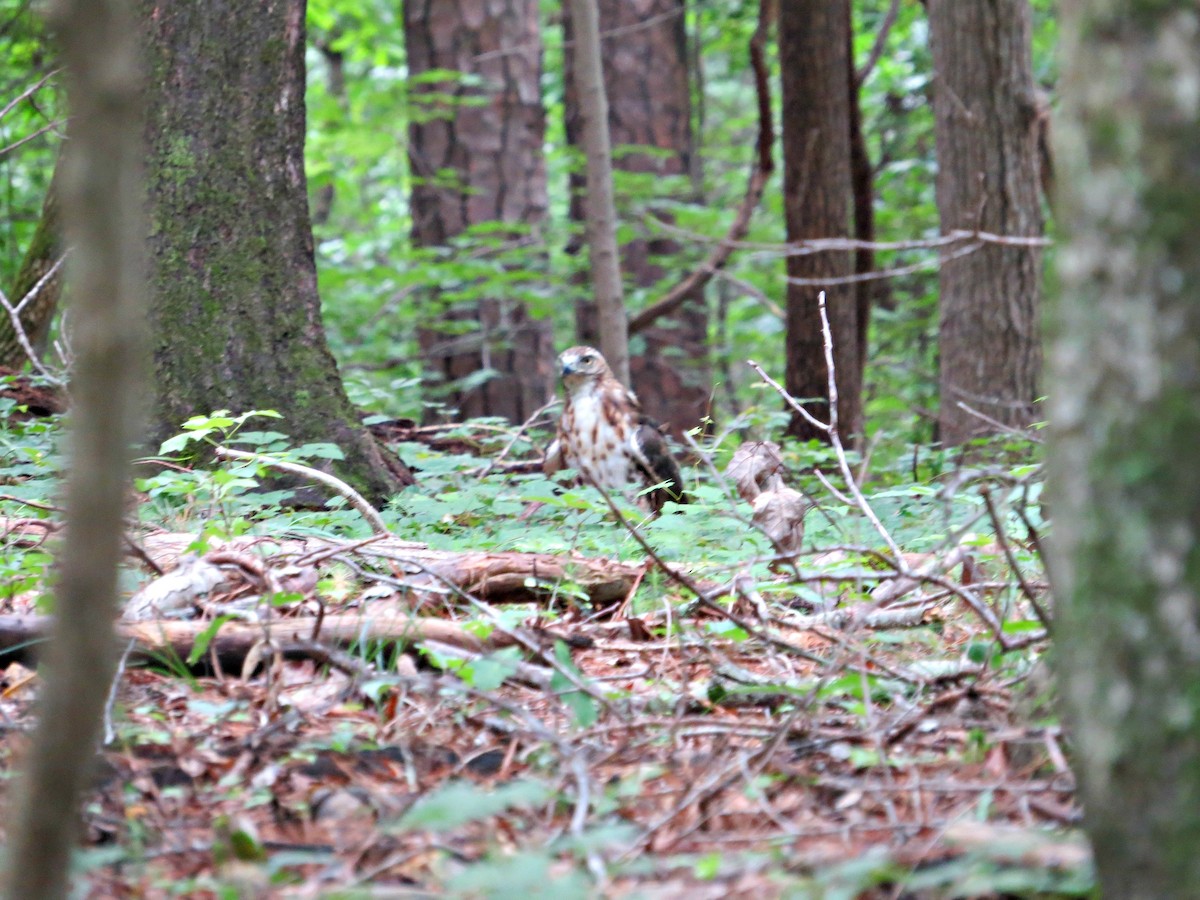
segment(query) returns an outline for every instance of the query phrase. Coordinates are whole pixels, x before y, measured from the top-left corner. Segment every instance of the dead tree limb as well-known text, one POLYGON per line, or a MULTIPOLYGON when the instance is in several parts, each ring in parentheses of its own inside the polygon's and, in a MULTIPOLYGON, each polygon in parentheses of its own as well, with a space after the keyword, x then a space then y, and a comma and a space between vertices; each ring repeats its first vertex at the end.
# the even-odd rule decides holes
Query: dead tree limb
MULTIPOLYGON (((431 640, 475 652, 500 646, 508 642, 498 631, 494 639, 482 640, 457 623, 445 620, 414 616, 389 604, 378 612, 329 615, 320 620, 311 616, 277 619, 266 622, 223 622, 208 646, 225 670, 239 670, 252 648, 267 642, 288 655, 309 655, 303 647, 312 641, 319 625, 319 642, 333 646, 351 646, 383 641, 409 646, 422 641, 431 640)), ((131 658, 134 663, 165 659, 188 660, 200 637, 210 630, 212 622, 205 620, 183 621, 156 620, 121 624, 117 630, 124 640, 134 642, 131 658)), ((39 648, 51 630, 51 616, 0 616, 0 658, 7 659, 9 654, 24 662, 36 661, 39 648)))
POLYGON ((698 267, 670 290, 666 295, 630 319, 627 332, 632 335, 643 331, 660 318, 672 313, 697 291, 705 286, 727 263, 737 245, 747 234, 752 216, 761 201, 765 186, 774 169, 772 150, 774 136, 768 68, 765 59, 765 47, 771 19, 772 0, 762 0, 758 26, 750 42, 750 57, 755 79, 759 124, 756 155, 745 193, 734 220, 725 236, 698 267))

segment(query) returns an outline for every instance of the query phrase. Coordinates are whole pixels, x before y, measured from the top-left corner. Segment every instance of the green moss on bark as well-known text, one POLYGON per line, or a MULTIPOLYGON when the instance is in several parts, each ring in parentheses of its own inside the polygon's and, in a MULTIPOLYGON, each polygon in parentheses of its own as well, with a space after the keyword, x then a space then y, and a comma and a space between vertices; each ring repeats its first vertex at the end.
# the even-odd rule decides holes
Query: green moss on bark
POLYGON ((329 440, 341 446, 346 460, 331 466, 339 475, 377 500, 412 480, 398 460, 387 460, 360 423, 345 394, 322 329, 303 165, 304 117, 303 2, 283 0, 253 7, 233 2, 163 5, 143 3, 149 38, 150 97, 147 134, 152 267, 155 301, 152 316, 156 385, 153 440, 172 434, 187 417, 217 409, 275 409, 285 417, 283 427, 297 443, 329 440))

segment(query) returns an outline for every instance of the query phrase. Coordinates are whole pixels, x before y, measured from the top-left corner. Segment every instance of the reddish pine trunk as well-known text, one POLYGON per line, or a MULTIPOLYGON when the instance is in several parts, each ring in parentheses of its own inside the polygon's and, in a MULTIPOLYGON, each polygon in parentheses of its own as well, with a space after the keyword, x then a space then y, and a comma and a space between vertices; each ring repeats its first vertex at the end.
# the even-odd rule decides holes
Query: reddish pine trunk
MULTIPOLYGON (((790 0, 779 7, 779 35, 782 81, 785 210, 788 242, 819 238, 845 238, 850 232, 852 200, 849 23, 847 0, 790 0)), ((788 286, 786 323, 787 343, 786 388, 820 420, 828 420, 828 371, 824 355, 817 300, 819 290, 826 289, 834 348, 834 363, 839 394, 840 432, 849 441, 862 430, 862 353, 860 349, 860 319, 857 290, 851 285, 804 285, 792 283, 788 286)), ((788 257, 788 278, 815 280, 844 278, 852 273, 852 254, 841 251, 788 257)), ((803 439, 828 437, 798 415, 793 415, 787 433, 803 439)))
MULTIPOLYGON (((1043 228, 1039 197, 1038 114, 1031 71, 1031 14, 1027 0, 930 0, 928 7, 936 78, 933 89, 938 161, 937 196, 943 234, 959 229, 1022 237, 1041 237, 1043 228)), ((971 410, 1009 426, 1025 427, 1040 417, 1033 402, 1039 395, 1041 352, 1039 318, 1042 253, 1039 248, 985 244, 977 251, 954 259, 946 258, 961 246, 946 251, 940 273, 940 437, 945 444, 956 445, 998 430, 971 410)))
MULTIPOLYGON (((414 109, 422 113, 409 121, 409 152, 413 175, 412 206, 414 242, 420 246, 441 246, 473 225, 495 221, 533 226, 535 238, 547 208, 546 176, 543 161, 544 115, 540 91, 542 59, 537 0, 405 0, 404 9, 406 43, 411 77, 439 68, 479 77, 481 84, 455 80, 413 85, 414 109), (451 94, 455 102, 445 103, 422 95, 451 94)), ((427 364, 450 388, 447 400, 465 417, 487 415, 522 421, 549 399, 553 386, 553 337, 549 321, 532 318, 522 302, 498 298, 450 306, 439 318, 452 322, 477 322, 479 328, 423 329, 419 340, 427 364), (475 385, 458 384, 485 369, 493 370, 495 376, 475 385)))

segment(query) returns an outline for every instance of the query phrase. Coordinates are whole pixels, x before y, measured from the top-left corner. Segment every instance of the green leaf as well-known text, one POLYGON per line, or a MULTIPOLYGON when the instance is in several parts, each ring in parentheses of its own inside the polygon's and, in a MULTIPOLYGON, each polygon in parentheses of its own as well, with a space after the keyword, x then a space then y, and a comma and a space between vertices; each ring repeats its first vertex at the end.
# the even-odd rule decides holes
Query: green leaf
POLYGON ((341 460, 345 458, 342 450, 336 444, 328 443, 308 443, 300 446, 294 451, 295 455, 304 458, 316 458, 334 460, 341 460))
POLYGON ((185 433, 175 435, 163 441, 159 449, 159 453, 165 455, 173 454, 182 450, 189 444, 194 441, 199 440, 206 436, 207 432, 199 434, 191 434, 185 433))
POLYGON ((492 691, 500 687, 508 677, 517 671, 517 661, 514 657, 520 652, 515 648, 505 648, 505 649, 473 661, 463 666, 458 673, 467 683, 481 691, 492 691))
POLYGON ((442 832, 451 830, 465 823, 480 820, 516 807, 523 808, 542 804, 553 798, 553 793, 548 786, 538 782, 518 780, 489 789, 467 782, 456 781, 445 784, 417 802, 399 821, 396 828, 404 831, 422 829, 442 832))
MULTIPOLYGON (((551 682, 551 689, 556 692, 564 703, 572 712, 576 725, 581 728, 588 728, 597 722, 598 714, 595 700, 588 694, 580 690, 560 671, 556 670, 551 682)), ((569 649, 563 640, 555 643, 555 657, 561 666, 576 676, 583 684, 588 682, 571 658, 569 649)))
POLYGON ((717 636, 740 642, 747 640, 750 636, 742 627, 731 621, 725 620, 705 622, 705 629, 710 633, 717 636))
POLYGON ((206 653, 212 641, 224 623, 230 621, 233 617, 229 615, 221 615, 214 619, 209 626, 202 631, 196 638, 187 660, 189 666, 195 665, 206 653))

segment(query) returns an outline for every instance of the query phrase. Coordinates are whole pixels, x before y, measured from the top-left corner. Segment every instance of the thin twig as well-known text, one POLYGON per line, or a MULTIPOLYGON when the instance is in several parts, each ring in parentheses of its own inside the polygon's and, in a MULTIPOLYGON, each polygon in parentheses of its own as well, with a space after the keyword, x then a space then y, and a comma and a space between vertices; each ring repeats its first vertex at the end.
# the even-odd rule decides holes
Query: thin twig
MULTIPOLYGON (((1018 236, 968 229, 954 229, 938 237, 897 241, 868 241, 855 238, 814 238, 784 243, 738 241, 734 248, 774 256, 800 256, 831 252, 845 252, 858 250, 889 251, 940 249, 964 242, 1023 247, 1049 247, 1053 242, 1048 238, 1037 236, 1018 236)), ((655 218, 660 227, 676 236, 698 243, 714 243, 726 240, 688 229, 666 220, 655 218)))
POLYGON ((218 446, 215 451, 217 456, 254 462, 314 480, 328 487, 351 503, 369 523, 375 533, 387 535, 391 533, 379 512, 360 494, 343 481, 328 473, 296 463, 282 461, 265 455, 218 446))
POLYGON ((1040 444, 1044 442, 1041 438, 1028 430, 1006 424, 972 407, 961 401, 957 401, 955 405, 959 408, 989 425, 1001 433, 1005 433, 1040 444))
POLYGON ((752 360, 747 360, 747 364, 758 373, 763 380, 778 393, 791 408, 799 414, 811 425, 819 430, 829 432, 829 425, 817 419, 801 404, 781 385, 768 375, 758 363, 752 360))
POLYGON ((116 671, 111 682, 104 710, 104 727, 103 746, 107 746, 115 740, 115 732, 112 722, 112 715, 116 700, 119 686, 125 672, 129 658, 137 642, 135 638, 131 638, 120 657, 116 671))
POLYGON ((877 516, 856 482, 838 432, 838 398, 833 350, 833 340, 827 311, 826 296, 823 290, 818 296, 824 351, 827 365, 830 418, 829 431, 831 444, 850 493, 858 506, 887 544, 895 558, 895 564, 903 574, 907 574, 902 552, 896 542, 877 516))
POLYGON ((47 132, 52 130, 58 126, 64 124, 64 120, 55 120, 48 123, 40 128, 16 141, 0 149, 0 156, 7 154, 47 132))
POLYGON ((1038 600, 1031 586, 1027 581, 1022 570, 1008 541, 994 501, 989 490, 985 487, 980 492, 985 502, 994 530, 998 542, 1005 556, 1011 570, 1014 574, 1022 591, 1031 605, 1038 619, 1045 628, 1049 629, 1051 625, 1050 619, 1038 600))
POLYGON ((939 257, 907 265, 844 276, 811 278, 787 276, 787 283, 802 286, 829 287, 842 286, 883 280, 943 266, 946 263, 968 255, 982 249, 983 242, 974 242, 964 247, 945 253, 939 257))
POLYGON ((877 30, 876 37, 868 57, 863 66, 855 72, 855 80, 858 86, 862 85, 870 75, 881 57, 891 30, 898 16, 900 0, 891 0, 889 8, 885 14, 877 30))
POLYGON ((838 398, 833 352, 833 340, 826 305, 826 296, 823 290, 818 296, 824 351, 827 364, 830 423, 824 423, 814 417, 782 386, 768 376, 758 364, 752 361, 747 362, 788 404, 791 408, 797 411, 814 427, 827 432, 841 471, 855 505, 862 511, 885 542, 894 555, 894 565, 901 574, 910 574, 905 566, 900 548, 879 519, 857 485, 837 430, 838 422, 837 414, 838 398))
POLYGON ((520 425, 500 452, 488 464, 472 473, 479 477, 483 477, 491 473, 495 468, 505 457, 524 433, 545 413, 560 402, 557 398, 552 398, 536 410, 520 425))
MULTIPOLYGON (((494 628, 514 641, 557 672, 577 690, 590 696, 608 711, 619 714, 609 697, 603 692, 596 689, 568 667, 561 664, 554 654, 545 653, 543 647, 522 629, 512 627, 494 607, 476 597, 438 571, 424 564, 416 558, 398 555, 380 557, 403 563, 439 582, 450 592, 464 600, 491 622, 494 628)), ((376 573, 372 576, 377 581, 403 588, 408 587, 403 580, 376 573)))
POLYGON ((599 492, 619 522, 653 561, 669 578, 682 586, 696 597, 698 605, 728 620, 751 635, 801 658, 826 666, 830 666, 830 661, 758 627, 753 623, 720 605, 714 598, 731 593, 731 586, 723 586, 711 591, 706 590, 691 577, 665 562, 645 539, 639 530, 624 515, 608 493, 600 486, 591 481, 592 486, 599 492))
POLYGON ((19 314, 39 294, 42 289, 59 271, 70 251, 63 253, 54 263, 29 290, 24 297, 19 299, 15 307, 15 312, 19 314))
POLYGON ((56 68, 49 72, 31 86, 27 88, 20 94, 13 99, 0 110, 0 119, 3 119, 14 108, 22 101, 30 96, 38 90, 50 79, 61 72, 62 68, 56 68))
MULTIPOLYGON (((0 305, 4 308, 19 344, 34 368, 54 386, 61 387, 65 384, 64 380, 52 374, 49 370, 41 361, 36 353, 20 319, 19 313, 24 304, 23 299, 15 307, 0 288, 0 305)), ((36 293, 55 271, 65 258, 65 253, 49 272, 41 278, 29 293, 36 293)))

